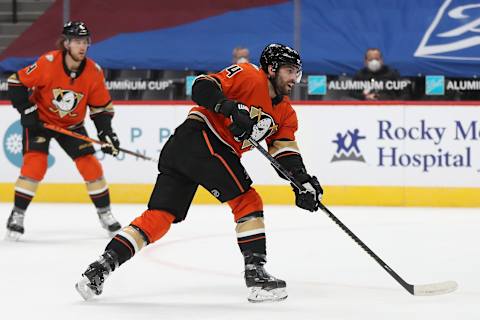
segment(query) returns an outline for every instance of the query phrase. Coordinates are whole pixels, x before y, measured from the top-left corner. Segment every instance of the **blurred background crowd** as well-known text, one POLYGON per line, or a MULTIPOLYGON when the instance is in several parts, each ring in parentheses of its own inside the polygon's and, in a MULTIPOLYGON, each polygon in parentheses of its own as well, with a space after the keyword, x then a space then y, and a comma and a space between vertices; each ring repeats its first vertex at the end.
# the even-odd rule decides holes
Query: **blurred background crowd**
POLYGON ((196 75, 217 71, 233 63, 249 62, 258 65, 259 52, 267 43, 278 42, 293 46, 301 53, 304 65, 303 76, 291 98, 299 100, 478 100, 480 91, 479 73, 480 43, 478 36, 480 21, 480 5, 474 1, 458 0, 363 0, 321 0, 251 0, 247 1, 219 0, 179 0, 174 3, 170 1, 128 0, 0 0, 0 100, 6 100, 6 78, 13 72, 35 61, 37 56, 55 48, 55 41, 62 29, 63 21, 80 20, 86 23, 93 35, 88 55, 103 67, 108 87, 114 100, 188 100, 193 79, 196 75))

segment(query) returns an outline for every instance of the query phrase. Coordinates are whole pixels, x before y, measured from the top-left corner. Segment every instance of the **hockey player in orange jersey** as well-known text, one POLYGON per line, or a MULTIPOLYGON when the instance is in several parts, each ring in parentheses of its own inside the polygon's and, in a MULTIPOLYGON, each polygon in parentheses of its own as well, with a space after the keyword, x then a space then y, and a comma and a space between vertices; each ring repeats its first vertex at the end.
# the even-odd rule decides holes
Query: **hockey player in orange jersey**
POLYGON ((43 128, 41 123, 50 123, 87 136, 83 122, 86 116, 87 106, 90 110, 90 115, 96 127, 100 140, 108 142, 102 149, 106 154, 118 155, 119 139, 112 129, 111 122, 113 111, 110 95, 106 87, 102 70, 93 60, 85 57, 90 43, 90 33, 83 22, 67 22, 58 43, 60 48, 42 55, 35 63, 13 74, 8 80, 8 93, 14 107, 20 112, 23 129, 23 162, 20 175, 15 185, 14 207, 7 221, 7 239, 18 240, 24 233, 24 222, 25 212, 46 172, 50 140, 54 138, 75 163, 86 184, 89 195, 96 208, 101 225, 111 234, 122 228, 111 213, 109 191, 100 162, 93 155, 95 151, 92 145, 76 138, 55 133, 43 128))
POLYGON ((237 241, 245 263, 245 280, 248 291, 248 300, 252 302, 279 301, 287 297, 286 282, 270 275, 263 269, 266 262, 266 239, 262 199, 251 185, 252 181, 240 161, 241 154, 253 148, 247 140, 250 137, 257 141, 265 140, 270 153, 304 185, 307 191, 301 192, 294 188, 297 206, 310 211, 317 211, 323 191, 317 179, 307 173, 294 137, 298 126, 296 114, 287 97, 301 74, 302 65, 299 54, 295 50, 280 44, 271 44, 263 50, 260 61, 261 69, 249 63, 235 64, 216 74, 198 76, 192 87, 192 98, 198 105, 191 110, 185 122, 177 128, 162 150, 159 163, 159 174, 146 211, 124 228, 110 241, 101 257, 89 266, 75 288, 85 300, 101 294, 106 277, 119 266, 134 256, 139 250, 163 237, 173 223, 182 222, 186 217, 190 205, 199 184, 207 189, 221 202, 227 202, 231 209, 236 226, 237 241))

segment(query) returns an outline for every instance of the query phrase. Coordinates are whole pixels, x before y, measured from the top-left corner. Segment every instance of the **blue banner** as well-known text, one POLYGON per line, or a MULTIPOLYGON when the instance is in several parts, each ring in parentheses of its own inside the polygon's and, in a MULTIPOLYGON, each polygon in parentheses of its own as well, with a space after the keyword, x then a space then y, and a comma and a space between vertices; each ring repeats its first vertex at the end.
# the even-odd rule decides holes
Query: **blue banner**
MULTIPOLYGON (((398 70, 402 76, 435 75, 466 77, 480 75, 480 2, 472 0, 361 0, 301 0, 300 49, 306 73, 323 74, 353 74, 362 67, 365 50, 371 47, 379 48, 383 52, 385 63, 398 70)), ((197 70, 214 71, 221 69, 231 63, 231 50, 240 44, 250 49, 252 62, 257 63, 261 51, 267 43, 278 42, 294 45, 294 1, 278 3, 233 10, 162 28, 138 32, 128 32, 128 21, 126 12, 124 23, 109 37, 93 44, 88 54, 105 68, 122 69, 138 68, 145 69, 197 70)), ((16 70, 33 61, 41 52, 36 52, 27 57, 16 56, 14 50, 9 50, 9 56, 0 57, 0 70, 16 70)), ((35 24, 25 36, 35 37, 35 24)))

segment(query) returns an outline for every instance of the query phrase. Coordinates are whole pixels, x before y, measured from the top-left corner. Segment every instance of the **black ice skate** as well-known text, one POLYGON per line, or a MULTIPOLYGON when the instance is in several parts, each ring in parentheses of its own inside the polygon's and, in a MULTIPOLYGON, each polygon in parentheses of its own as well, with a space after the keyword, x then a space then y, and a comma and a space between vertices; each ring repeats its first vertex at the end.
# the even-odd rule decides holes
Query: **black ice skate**
POLYGON ((249 290, 248 301, 251 302, 263 302, 280 301, 286 299, 288 295, 286 291, 286 281, 278 279, 268 274, 264 268, 265 260, 265 256, 263 255, 252 256, 246 255, 244 260, 248 263, 245 266, 245 279, 246 285, 249 290))
POLYGON ((116 253, 112 250, 108 250, 102 254, 99 259, 92 263, 82 275, 82 277, 80 281, 76 283, 75 287, 78 292, 84 300, 89 300, 96 295, 100 295, 103 290, 103 285, 105 280, 111 272, 115 270, 118 266, 118 257, 116 253))
POLYGON ((116 235, 114 234, 121 229, 121 225, 120 224, 114 217, 109 207, 105 207, 107 208, 102 208, 97 210, 97 213, 101 224, 104 229, 108 231, 110 236, 116 235))
POLYGON ((7 240, 16 241, 24 234, 24 222, 25 212, 14 208, 11 213, 8 219, 7 224, 7 229, 6 238, 7 240))

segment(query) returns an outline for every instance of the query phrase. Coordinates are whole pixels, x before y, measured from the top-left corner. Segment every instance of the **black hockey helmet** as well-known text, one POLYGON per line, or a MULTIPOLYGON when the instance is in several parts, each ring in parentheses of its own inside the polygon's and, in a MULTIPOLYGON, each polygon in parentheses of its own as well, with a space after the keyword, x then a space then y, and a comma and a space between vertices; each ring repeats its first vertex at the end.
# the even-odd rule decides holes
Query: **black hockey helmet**
POLYGON ((277 71, 280 66, 285 65, 292 65, 297 67, 301 72, 302 68, 302 64, 300 56, 298 52, 294 49, 285 45, 281 44, 274 43, 267 46, 262 52, 260 59, 260 65, 265 72, 268 72, 268 66, 272 64, 273 71, 277 71))
POLYGON ((66 37, 68 38, 79 37, 90 37, 90 33, 86 26, 84 22, 78 21, 69 21, 64 25, 62 34, 66 37))

